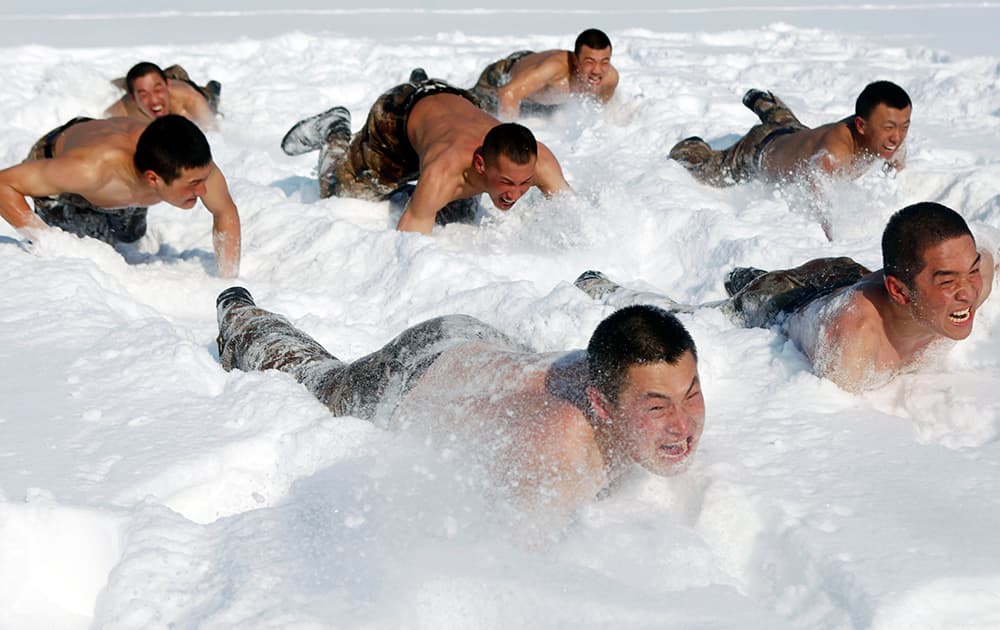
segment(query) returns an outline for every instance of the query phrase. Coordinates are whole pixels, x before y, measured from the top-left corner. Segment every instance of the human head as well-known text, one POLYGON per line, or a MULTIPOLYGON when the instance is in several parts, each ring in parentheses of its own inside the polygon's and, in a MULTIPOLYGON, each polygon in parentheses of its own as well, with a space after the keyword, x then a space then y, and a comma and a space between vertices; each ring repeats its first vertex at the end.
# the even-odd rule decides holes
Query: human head
POLYGON ((884 284, 890 303, 903 310, 913 330, 922 330, 928 338, 941 337, 964 340, 970 333, 983 290, 984 277, 981 271, 981 256, 966 222, 959 214, 941 204, 925 202, 906 207, 891 217, 883 235, 884 284))
POLYGON ((855 116, 868 119, 878 104, 883 104, 894 109, 902 110, 912 106, 911 100, 905 90, 896 84, 889 81, 879 80, 868 84, 857 97, 855 107, 855 116))
POLYGON ((573 71, 577 82, 590 92, 596 92, 600 87, 605 77, 611 68, 610 62, 612 51, 612 46, 609 38, 603 31, 596 29, 587 29, 578 36, 574 45, 573 60, 573 71))
POLYGON ((204 195, 204 180, 213 166, 210 147, 203 133, 193 122, 180 115, 166 115, 150 123, 139 137, 133 159, 137 171, 160 191, 164 201, 180 207, 191 207, 197 199, 196 190, 204 195))
POLYGON ((676 317, 662 309, 648 305, 635 305, 618 310, 600 323, 592 335, 587 348, 589 385, 586 392, 594 415, 610 436, 616 450, 653 473, 667 475, 679 472, 697 445, 704 425, 704 406, 697 369, 697 352, 693 339, 676 317))
POLYGON ((884 230, 881 242, 884 272, 897 278, 905 285, 913 289, 913 280, 924 268, 924 254, 927 249, 949 239, 973 235, 963 217, 953 210, 941 204, 933 202, 922 202, 905 207, 891 216, 884 230))
POLYGON ((612 45, 607 35, 602 30, 591 28, 580 33, 576 39, 574 46, 574 54, 579 56, 584 46, 596 50, 602 50, 607 49, 610 54, 612 45))
POLYGON ((531 131, 522 125, 515 123, 503 123, 495 126, 486 134, 482 145, 474 152, 473 165, 476 171, 484 177, 486 192, 496 207, 502 210, 508 210, 533 184, 538 152, 538 145, 531 131))
POLYGON ((901 87, 889 81, 876 81, 867 85, 856 99, 854 123, 856 132, 862 139, 863 146, 869 153, 890 161, 906 137, 909 127, 912 104, 909 96, 901 87))
POLYGON ((154 63, 143 61, 133 66, 126 75, 126 91, 133 99, 139 109, 152 118, 164 116, 170 113, 170 102, 167 77, 162 69, 154 63))

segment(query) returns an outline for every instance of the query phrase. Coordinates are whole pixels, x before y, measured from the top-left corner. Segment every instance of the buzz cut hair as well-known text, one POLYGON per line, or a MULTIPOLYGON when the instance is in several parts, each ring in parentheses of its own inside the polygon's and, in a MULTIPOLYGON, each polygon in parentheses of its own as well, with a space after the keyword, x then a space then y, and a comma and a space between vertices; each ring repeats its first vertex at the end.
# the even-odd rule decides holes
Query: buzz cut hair
POLYGON ((935 246, 947 240, 968 236, 975 239, 964 218, 957 212, 941 204, 933 202, 922 202, 905 207, 891 216, 883 233, 881 246, 882 250, 884 274, 894 276, 912 290, 914 278, 925 268, 924 255, 928 248, 935 246))
POLYGON ((487 163, 494 164, 499 156, 503 155, 516 164, 523 165, 537 158, 538 150, 537 142, 531 131, 526 127, 517 123, 503 123, 495 126, 486 134, 482 145, 477 151, 487 163))
POLYGON ((889 81, 883 80, 870 83, 864 88, 857 98, 855 106, 855 115, 866 120, 879 104, 884 104, 891 108, 901 110, 912 105, 910 97, 902 87, 889 81))
POLYGON ((157 64, 145 60, 134 65, 127 73, 125 79, 127 93, 131 95, 134 91, 134 84, 137 79, 152 73, 157 73, 166 83, 168 79, 164 72, 157 64))
POLYGON ((632 366, 664 362, 675 366, 687 351, 697 360, 697 350, 692 337, 676 316, 661 308, 651 305, 643 304, 626 307, 613 313, 599 324, 592 335, 587 347, 588 381, 612 403, 616 404, 626 379, 628 369, 632 366))
POLYGON ((579 55, 584 45, 595 50, 611 49, 612 45, 610 39, 603 31, 595 28, 591 28, 580 33, 576 39, 574 46, 574 54, 579 55))

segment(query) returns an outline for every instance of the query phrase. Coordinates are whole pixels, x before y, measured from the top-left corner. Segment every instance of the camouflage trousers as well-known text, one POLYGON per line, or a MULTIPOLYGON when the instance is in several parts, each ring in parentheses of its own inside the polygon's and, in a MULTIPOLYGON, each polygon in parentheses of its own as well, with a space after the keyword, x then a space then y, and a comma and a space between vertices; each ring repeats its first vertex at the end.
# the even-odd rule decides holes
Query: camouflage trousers
POLYGON ((690 138, 680 142, 670 151, 670 158, 680 161, 700 182, 719 187, 723 187, 745 182, 756 178, 760 170, 763 153, 769 142, 778 136, 807 129, 781 100, 769 92, 751 90, 744 98, 744 104, 760 117, 761 123, 753 127, 733 145, 723 150, 712 150, 701 138, 690 138))
POLYGON ((496 329, 468 315, 449 315, 429 320, 409 328, 379 350, 349 363, 337 359, 315 340, 294 326, 283 317, 255 306, 248 293, 237 286, 222 293, 217 302, 219 356, 224 369, 248 371, 274 369, 289 373, 337 416, 347 415, 372 420, 384 405, 395 405, 443 352, 466 342, 486 342, 508 350, 527 350, 496 329))
MULTIPOLYGON (((453 94, 464 97, 478 107, 478 102, 469 92, 434 79, 413 83, 404 83, 393 88, 379 97, 370 110, 364 126, 352 136, 336 134, 329 137, 320 152, 318 171, 321 198, 333 196, 358 198, 373 201, 385 200, 396 193, 406 194, 411 190, 405 185, 419 177, 420 159, 408 139, 407 124, 409 112, 421 99, 438 94, 453 94)), ((438 213, 438 222, 469 221, 474 217, 476 204, 466 200, 457 200, 438 213)))

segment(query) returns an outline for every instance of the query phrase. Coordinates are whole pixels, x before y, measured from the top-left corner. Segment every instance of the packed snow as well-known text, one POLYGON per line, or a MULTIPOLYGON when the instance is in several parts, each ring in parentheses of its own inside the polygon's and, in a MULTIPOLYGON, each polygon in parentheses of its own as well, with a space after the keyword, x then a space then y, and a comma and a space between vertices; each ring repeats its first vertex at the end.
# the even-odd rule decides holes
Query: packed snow
MULTIPOLYGON (((637 471, 615 492, 527 544, 513 532, 505 507, 488 500, 484 480, 438 446, 352 418, 335 418, 292 378, 279 372, 225 373, 218 363, 214 299, 230 282, 216 278, 208 212, 153 206, 149 233, 138 244, 116 248, 56 231, 29 245, 6 223, 0 229, 0 556, 0 628, 496 628, 533 627, 834 629, 993 628, 1000 626, 1000 396, 1000 297, 983 306, 971 337, 878 390, 855 396, 812 374, 804 356, 775 331, 738 328, 715 309, 680 316, 698 343, 708 417, 700 449, 687 473, 667 479, 637 471)), ((611 306, 591 299, 571 284, 582 270, 599 269, 618 282, 690 303, 722 299, 724 274, 733 266, 784 267, 816 257, 847 255, 878 269, 880 232, 891 212, 916 201, 936 200, 960 211, 978 233, 993 238, 1000 225, 1000 53, 963 54, 960 30, 943 43, 792 23, 777 9, 771 22, 742 27, 699 12, 696 26, 671 26, 671 15, 616 17, 608 28, 622 83, 607 108, 574 102, 553 117, 522 119, 557 155, 575 193, 547 201, 535 190, 506 214, 486 207, 476 224, 439 227, 431 237, 393 231, 400 209, 352 199, 318 199, 314 154, 289 159, 277 145, 291 123, 338 103, 351 108, 357 130, 374 99, 418 66, 459 86, 471 86, 484 65, 517 49, 569 48, 581 26, 604 26, 598 11, 540 29, 488 31, 475 13, 437 13, 437 27, 394 32, 325 26, 244 37, 240 20, 214 22, 218 43, 132 42, 143 20, 109 13, 124 35, 69 48, 43 27, 33 40, 21 30, 43 17, 0 17, 3 29, 19 34, 1 50, 0 165, 19 163, 40 134, 77 115, 97 116, 120 95, 109 82, 138 60, 182 64, 196 81, 221 80, 223 117, 208 138, 243 218, 243 262, 240 280, 263 307, 282 313, 344 360, 364 356, 412 324, 449 312, 474 315, 540 352, 582 347, 611 306), (809 125, 845 117, 866 82, 890 79, 907 89, 914 102, 907 168, 892 178, 875 169, 857 181, 831 185, 833 240, 829 242, 794 192, 755 184, 720 190, 702 186, 664 155, 676 140, 695 133, 722 147, 756 121, 739 99, 750 86, 772 89, 809 125)), ((964 9, 935 6, 927 14, 951 17, 964 9)), ((997 4, 975 4, 996 25, 997 4)))

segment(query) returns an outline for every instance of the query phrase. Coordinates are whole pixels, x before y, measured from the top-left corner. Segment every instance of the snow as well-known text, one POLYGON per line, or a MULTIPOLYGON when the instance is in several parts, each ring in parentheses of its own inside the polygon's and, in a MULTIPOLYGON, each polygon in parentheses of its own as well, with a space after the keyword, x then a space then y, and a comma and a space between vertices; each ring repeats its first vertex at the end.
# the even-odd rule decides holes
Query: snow
MULTIPOLYGON (((615 493, 582 509, 575 522, 527 548, 513 535, 510 515, 483 497, 484 480, 417 436, 387 432, 355 418, 336 418, 284 373, 224 373, 215 350, 215 295, 232 283, 216 278, 207 211, 153 207, 148 236, 121 249, 59 233, 29 246, 5 223, 0 230, 0 591, 1 628, 410 628, 609 627, 706 628, 994 628, 1000 626, 1000 397, 1000 308, 987 302, 971 336, 922 368, 863 396, 852 395, 810 374, 806 358, 774 331, 738 329, 714 309, 681 316, 698 344, 708 417, 700 451, 688 472, 668 479, 637 472, 615 493)), ((733 266, 786 267, 817 256, 849 255, 872 268, 880 266, 878 239, 888 215, 908 203, 935 199, 960 211, 983 236, 1000 227, 1000 56, 994 48, 998 3, 864 4, 804 2, 619 7, 605 12, 596 3, 472 10, 442 2, 417 11, 398 1, 380 13, 299 1, 274 10, 232 2, 181 2, 171 11, 138 12, 127 3, 104 0, 85 10, 67 2, 10 4, 2 10, 0 165, 19 162, 40 134, 78 114, 96 116, 119 95, 108 81, 140 59, 182 64, 196 80, 220 79, 224 117, 208 138, 242 214, 244 243, 241 280, 262 306, 282 313, 344 360, 363 356, 416 322, 447 313, 472 314, 540 351, 580 348, 611 307, 590 299, 570 283, 584 269, 600 269, 615 280, 689 303, 720 299, 724 274, 733 266), (622 80, 616 100, 604 110, 577 103, 549 120, 524 120, 558 157, 577 195, 548 202, 535 192, 506 214, 490 208, 477 225, 440 227, 432 237, 396 233, 390 205, 316 197, 315 154, 288 159, 277 144, 292 122, 336 103, 350 107, 357 129, 373 99, 419 66, 458 85, 471 85, 483 65, 516 49, 567 47, 581 27, 607 27, 622 80), (830 243, 790 192, 754 185, 722 190, 702 187, 664 154, 677 139, 698 133, 714 144, 733 140, 755 121, 738 99, 749 86, 774 89, 808 125, 849 114, 858 90, 875 78, 904 85, 915 102, 907 168, 893 179, 876 172, 832 188, 834 240, 830 243)))

